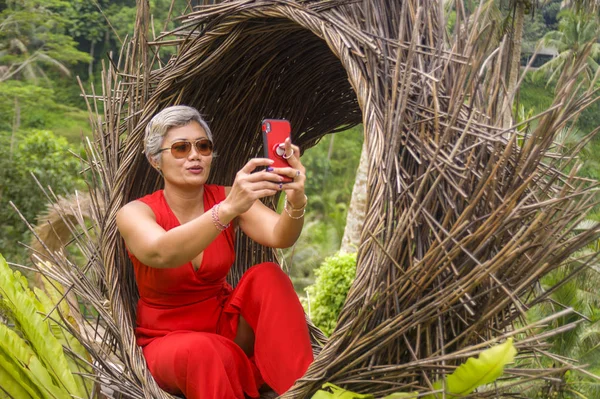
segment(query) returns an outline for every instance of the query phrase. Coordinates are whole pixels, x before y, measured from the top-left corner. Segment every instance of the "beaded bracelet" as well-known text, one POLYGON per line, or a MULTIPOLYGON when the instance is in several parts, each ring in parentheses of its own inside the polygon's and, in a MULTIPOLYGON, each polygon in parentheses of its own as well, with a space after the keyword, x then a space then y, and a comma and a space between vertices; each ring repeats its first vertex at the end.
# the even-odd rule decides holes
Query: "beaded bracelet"
POLYGON ((227 225, 222 224, 219 218, 218 213, 219 208, 221 203, 219 203, 214 206, 213 206, 211 211, 213 223, 217 229, 217 230, 222 231, 223 231, 230 227, 230 223, 225 224, 227 225))
POLYGON ((294 208, 293 206, 288 200, 286 195, 284 207, 285 212, 287 213, 290 218, 297 220, 303 218, 305 214, 306 207, 308 200, 306 194, 305 197, 305 202, 303 206, 299 208, 294 208), (292 211, 298 211, 302 210, 302 214, 298 216, 292 216, 289 209, 288 208, 288 204, 292 211))

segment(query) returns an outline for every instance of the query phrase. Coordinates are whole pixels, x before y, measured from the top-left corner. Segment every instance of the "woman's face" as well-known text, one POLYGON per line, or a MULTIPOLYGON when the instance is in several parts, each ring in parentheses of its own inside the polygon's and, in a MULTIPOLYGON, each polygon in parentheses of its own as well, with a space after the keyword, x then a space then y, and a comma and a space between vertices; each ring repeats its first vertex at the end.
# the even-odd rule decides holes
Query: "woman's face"
POLYGON ((175 143, 182 141, 192 142, 191 149, 187 155, 182 158, 178 158, 174 157, 170 150, 162 151, 160 166, 166 184, 172 184, 180 186, 196 186, 205 184, 209 176, 213 155, 203 155, 199 153, 194 143, 201 138, 208 138, 206 132, 197 121, 192 121, 186 125, 169 129, 160 148, 169 148, 175 143))

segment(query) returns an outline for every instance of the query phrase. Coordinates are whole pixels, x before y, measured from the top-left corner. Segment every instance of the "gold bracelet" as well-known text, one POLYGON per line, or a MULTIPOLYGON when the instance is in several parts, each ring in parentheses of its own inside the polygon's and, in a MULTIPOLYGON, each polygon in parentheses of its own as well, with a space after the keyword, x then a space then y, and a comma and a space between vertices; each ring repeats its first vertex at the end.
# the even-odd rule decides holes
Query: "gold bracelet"
POLYGON ((290 207, 292 211, 296 211, 303 210, 306 208, 308 200, 308 199, 305 193, 304 195, 305 199, 305 203, 300 207, 299 208, 295 208, 288 199, 286 193, 285 200, 285 204, 284 208, 289 204, 290 207))
POLYGON ((296 220, 301 219, 303 218, 305 214, 305 209, 306 205, 305 203, 304 207, 295 209, 292 207, 292 212, 302 210, 302 214, 298 216, 292 216, 292 215, 288 209, 288 205, 289 203, 286 199, 286 203, 284 205, 284 209, 290 218, 296 220))

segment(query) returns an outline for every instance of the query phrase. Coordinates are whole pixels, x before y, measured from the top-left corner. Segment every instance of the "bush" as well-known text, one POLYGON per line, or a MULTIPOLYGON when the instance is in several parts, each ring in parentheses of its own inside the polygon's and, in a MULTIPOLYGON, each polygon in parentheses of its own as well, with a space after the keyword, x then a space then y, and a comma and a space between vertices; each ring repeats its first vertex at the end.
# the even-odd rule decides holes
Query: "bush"
POLYGON ((345 301, 350 287, 356 276, 356 253, 351 254, 343 253, 338 253, 335 255, 325 259, 319 268, 315 270, 316 280, 314 284, 306 288, 310 298, 310 316, 314 324, 322 330, 326 335, 330 335, 335 327, 340 312, 345 301))

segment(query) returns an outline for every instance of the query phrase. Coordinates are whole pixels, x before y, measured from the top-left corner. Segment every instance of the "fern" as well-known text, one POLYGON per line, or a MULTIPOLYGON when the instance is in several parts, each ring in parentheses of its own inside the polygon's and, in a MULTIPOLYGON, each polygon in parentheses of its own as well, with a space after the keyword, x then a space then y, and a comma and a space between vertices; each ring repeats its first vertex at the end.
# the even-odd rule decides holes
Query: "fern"
POLYGON ((374 399, 373 395, 367 394, 360 394, 353 392, 345 390, 331 383, 327 383, 323 385, 324 390, 329 388, 330 392, 323 390, 318 391, 313 395, 311 399, 374 399))

